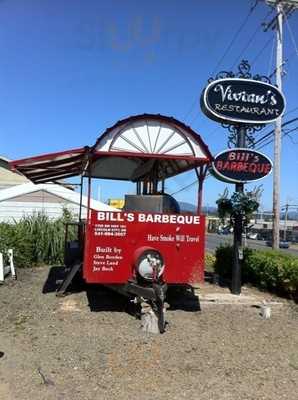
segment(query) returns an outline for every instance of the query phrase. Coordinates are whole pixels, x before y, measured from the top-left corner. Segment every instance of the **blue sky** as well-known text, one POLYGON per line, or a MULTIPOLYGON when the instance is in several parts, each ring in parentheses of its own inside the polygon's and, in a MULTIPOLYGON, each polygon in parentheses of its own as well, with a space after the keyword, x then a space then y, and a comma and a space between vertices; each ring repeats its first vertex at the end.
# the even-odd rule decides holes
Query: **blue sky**
MULTIPOLYGON (((226 148, 228 132, 215 122, 208 120, 199 107, 200 94, 209 77, 221 70, 234 70, 242 57, 253 63, 252 72, 266 75, 274 70, 275 55, 272 42, 263 48, 273 35, 272 31, 264 33, 261 27, 263 21, 269 22, 274 13, 269 16, 270 8, 260 1, 226 56, 218 65, 233 36, 245 19, 254 1, 236 0, 211 0, 207 2, 196 0, 154 0, 150 1, 116 0, 0 0, 0 111, 1 154, 14 159, 93 144, 102 132, 121 118, 141 113, 157 113, 173 116, 189 124, 198 132, 214 154, 226 148)), ((290 31, 284 24, 285 42, 286 75, 283 80, 288 112, 298 106, 297 98, 298 80, 297 72, 298 60, 292 38, 298 43, 298 11, 289 18, 290 31)), ((293 132, 290 137, 286 136, 282 142, 282 181, 281 204, 288 202, 298 204, 297 166, 298 132, 293 132)), ((103 182, 101 186, 101 199, 120 197, 133 188, 125 183, 103 182)), ((212 206, 226 185, 210 177, 205 184, 204 203, 212 206)), ((176 192, 195 180, 195 173, 191 172, 168 182, 167 189, 169 193, 176 192)), ((271 208, 272 198, 272 176, 258 182, 263 184, 262 205, 267 209, 271 208)), ((196 185, 177 193, 177 200, 195 202, 196 185)), ((272 157, 272 144, 260 150, 272 157)), ((269 125, 255 136, 260 137, 274 127, 269 125)), ((298 116, 297 110, 285 117, 285 121, 298 116)), ((233 192, 233 184, 228 187, 233 192)))

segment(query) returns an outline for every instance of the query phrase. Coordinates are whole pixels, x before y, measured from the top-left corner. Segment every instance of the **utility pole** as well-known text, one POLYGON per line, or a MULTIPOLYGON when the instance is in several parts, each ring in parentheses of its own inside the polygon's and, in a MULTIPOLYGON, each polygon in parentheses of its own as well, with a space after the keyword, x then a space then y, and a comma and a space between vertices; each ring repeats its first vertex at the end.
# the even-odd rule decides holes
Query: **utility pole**
POLYGON ((287 222, 288 214, 289 204, 286 204, 285 206, 285 210, 284 225, 284 236, 283 238, 285 242, 287 239, 287 222))
MULTIPOLYGON (((281 148, 281 135, 282 117, 279 117, 276 122, 275 132, 274 139, 274 159, 273 182, 273 222, 272 249, 279 249, 280 234, 279 230, 280 218, 280 170, 281 148)), ((276 83, 279 90, 282 91, 282 77, 283 47, 283 7, 279 1, 276 6, 277 14, 277 25, 276 30, 277 34, 276 63, 276 83)))
MULTIPOLYGON (((292 14, 298 6, 298 0, 265 0, 268 5, 276 8, 277 15, 269 24, 265 24, 265 30, 266 32, 269 28, 276 29, 276 39, 277 43, 276 48, 276 84, 279 90, 282 91, 283 54, 283 17, 285 13, 286 18, 292 14)), ((280 181, 281 145, 282 117, 279 117, 276 121, 274 136, 274 157, 273 180, 273 216, 272 247, 274 249, 279 249, 280 233, 279 229, 280 219, 280 181)))
POLYGON ((282 207, 282 210, 285 210, 284 223, 284 231, 283 240, 286 241, 287 241, 287 226, 288 218, 289 208, 297 208, 298 206, 298 205, 291 205, 287 203, 288 204, 284 204, 286 205, 282 207))

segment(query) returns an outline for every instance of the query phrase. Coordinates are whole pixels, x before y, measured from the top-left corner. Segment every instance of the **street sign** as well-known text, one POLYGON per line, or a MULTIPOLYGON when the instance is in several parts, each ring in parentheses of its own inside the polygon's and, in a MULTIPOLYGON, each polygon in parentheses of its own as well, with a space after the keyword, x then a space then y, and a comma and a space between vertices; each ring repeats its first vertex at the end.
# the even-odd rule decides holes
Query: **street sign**
POLYGON ((249 124, 256 125, 269 123, 274 121, 283 114, 285 107, 285 99, 282 93, 274 86, 268 83, 251 79, 235 78, 226 78, 213 81, 203 90, 201 97, 201 108, 208 118, 212 119, 218 122, 232 124, 249 124))
POLYGON ((234 148, 232 149, 226 150, 218 154, 214 159, 212 166, 212 174, 220 180, 230 183, 242 183, 254 181, 261 179, 270 174, 272 167, 272 163, 270 159, 262 153, 246 148, 234 148))

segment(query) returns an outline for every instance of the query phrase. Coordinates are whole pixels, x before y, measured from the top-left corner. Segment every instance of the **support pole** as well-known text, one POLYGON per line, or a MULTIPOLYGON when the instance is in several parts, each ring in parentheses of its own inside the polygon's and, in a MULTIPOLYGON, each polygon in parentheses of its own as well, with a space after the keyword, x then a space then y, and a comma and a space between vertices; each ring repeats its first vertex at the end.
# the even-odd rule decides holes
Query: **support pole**
POLYGON ((82 204, 83 188, 83 174, 81 175, 80 186, 80 199, 79 214, 79 222, 83 221, 82 220, 82 204))
POLYGON ((287 239, 287 222, 288 214, 289 204, 286 204, 285 209, 284 225, 284 236, 283 238, 285 242, 287 239))
MULTIPOLYGON (((233 254, 233 260, 232 277, 231 290, 232 294, 238 295, 241 294, 241 271, 242 249, 242 239, 243 223, 241 215, 236 215, 234 223, 234 231, 233 254)), ((237 141, 236 146, 242 148, 246 148, 246 130, 245 126, 239 126, 237 134, 237 141)), ((237 183, 235 186, 235 191, 239 193, 243 193, 244 187, 244 183, 237 183)))
MULTIPOLYGON (((277 249, 279 248, 280 234, 279 230, 280 218, 280 169, 281 147, 281 135, 282 119, 283 118, 279 117, 276 122, 275 132, 274 139, 274 158, 273 181, 273 217, 272 248, 277 249)), ((278 2, 276 8, 277 6, 277 25, 276 29, 277 33, 276 65, 276 84, 279 90, 282 91, 282 61, 283 31, 282 33, 283 25, 283 12, 282 3, 278 2)))
POLYGON ((203 183, 204 179, 201 175, 199 179, 198 192, 198 201, 197 214, 200 215, 202 211, 202 203, 203 197, 202 199, 203 189, 203 183))
POLYGON ((206 176, 207 170, 207 168, 203 166, 199 166, 201 167, 195 169, 196 174, 198 179, 198 191, 197 210, 197 214, 200 215, 202 211, 203 195, 203 186, 204 180, 206 176))

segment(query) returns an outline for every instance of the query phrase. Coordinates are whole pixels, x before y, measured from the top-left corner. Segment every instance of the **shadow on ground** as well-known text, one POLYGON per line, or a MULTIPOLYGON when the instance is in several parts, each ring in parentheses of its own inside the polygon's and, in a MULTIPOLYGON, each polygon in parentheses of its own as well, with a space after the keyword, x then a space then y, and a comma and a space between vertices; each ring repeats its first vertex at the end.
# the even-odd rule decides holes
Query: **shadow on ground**
MULTIPOLYGON (((65 295, 70 295, 73 293, 85 292, 88 300, 88 304, 90 311, 94 312, 109 311, 126 312, 131 315, 136 313, 136 306, 125 296, 105 286, 96 284, 86 284, 78 273, 74 278, 69 286, 65 295)), ((55 266, 50 268, 47 278, 43 286, 42 292, 43 294, 56 293, 67 276, 70 271, 70 269, 63 266, 55 266)))
POLYGON ((226 288, 230 288, 231 286, 231 281, 227 279, 225 279, 219 276, 213 272, 207 272, 206 270, 205 275, 205 282, 212 283, 210 284, 215 284, 221 287, 226 288))
POLYGON ((169 286, 167 293, 166 300, 170 306, 168 310, 180 310, 192 312, 197 311, 201 311, 199 297, 194 293, 194 289, 190 286, 184 285, 182 286, 169 286))
MULTIPOLYGON (((139 306, 137 306, 126 296, 106 286, 95 284, 86 284, 82 279, 78 273, 68 288, 66 295, 81 292, 86 292, 89 307, 92 312, 110 311, 125 312, 131 315, 139 314, 139 306)), ((201 310, 199 298, 194 292, 193 287, 184 285, 182 286, 169 286, 166 297, 166 301, 169 305, 169 310, 197 311, 201 310)), ((50 268, 48 275, 43 287, 42 292, 44 294, 57 292, 59 288, 69 272, 69 269, 63 266, 55 266, 50 268)))
POLYGON ((137 311, 135 304, 131 302, 129 298, 105 286, 96 284, 87 284, 86 287, 86 293, 89 307, 92 312, 111 311, 121 312, 125 312, 131 315, 136 315, 137 311))
MULTIPOLYGON (((59 288, 69 272, 69 269, 64 266, 54 266, 50 268, 50 269, 46 280, 43 287, 42 292, 44 294, 56 292, 59 288)), ((68 292, 73 293, 83 291, 85 288, 85 284, 83 280, 78 276, 72 281, 72 282, 68 289, 68 292)))

